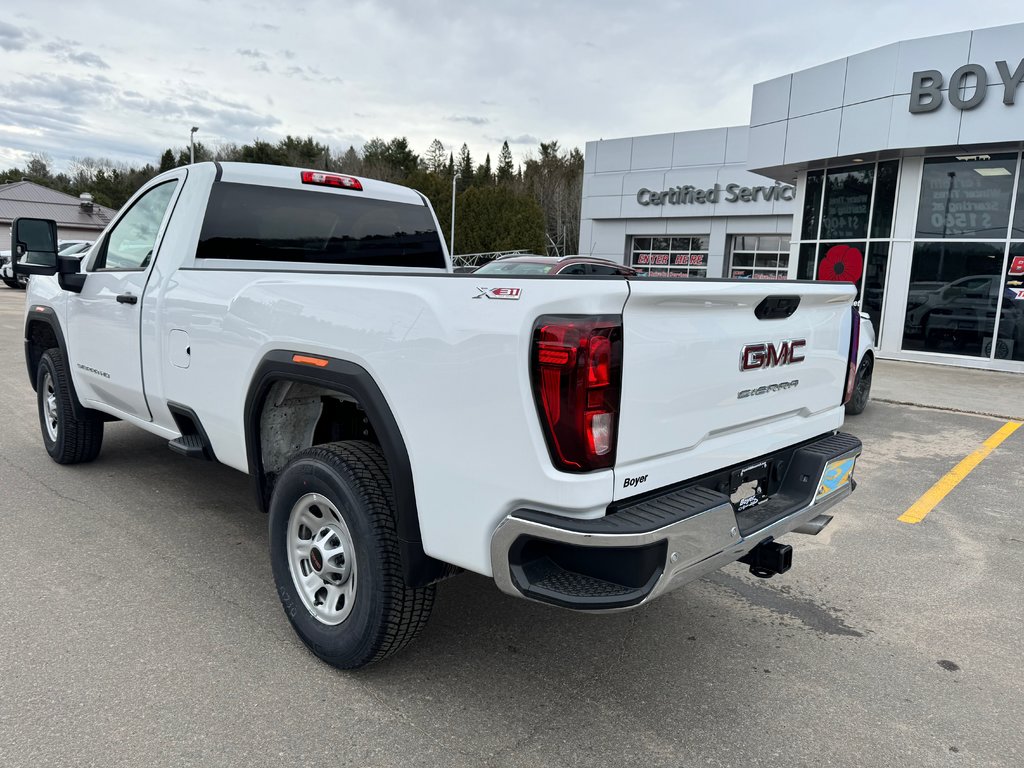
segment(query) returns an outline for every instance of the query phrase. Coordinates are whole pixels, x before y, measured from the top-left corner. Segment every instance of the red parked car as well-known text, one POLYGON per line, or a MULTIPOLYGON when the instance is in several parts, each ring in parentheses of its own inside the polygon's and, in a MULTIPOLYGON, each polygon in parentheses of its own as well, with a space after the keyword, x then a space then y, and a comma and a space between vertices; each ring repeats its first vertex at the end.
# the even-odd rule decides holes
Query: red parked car
POLYGON ((558 274, 575 275, 613 275, 634 276, 638 274, 636 270, 628 266, 605 259, 581 256, 552 257, 527 254, 518 254, 498 258, 476 269, 475 273, 499 275, 538 275, 543 274, 554 275, 558 274))

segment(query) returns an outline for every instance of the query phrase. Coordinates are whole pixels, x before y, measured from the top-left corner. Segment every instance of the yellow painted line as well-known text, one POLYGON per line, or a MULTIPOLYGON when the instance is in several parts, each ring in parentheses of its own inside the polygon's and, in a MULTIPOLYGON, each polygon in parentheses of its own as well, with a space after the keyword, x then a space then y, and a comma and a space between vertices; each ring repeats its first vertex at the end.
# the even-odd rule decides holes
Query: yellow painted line
POLYGON ((926 492, 905 512, 897 519, 901 522, 915 524, 920 522, 973 470, 996 448, 1022 426, 1022 422, 1009 421, 986 440, 981 447, 965 458, 926 492))

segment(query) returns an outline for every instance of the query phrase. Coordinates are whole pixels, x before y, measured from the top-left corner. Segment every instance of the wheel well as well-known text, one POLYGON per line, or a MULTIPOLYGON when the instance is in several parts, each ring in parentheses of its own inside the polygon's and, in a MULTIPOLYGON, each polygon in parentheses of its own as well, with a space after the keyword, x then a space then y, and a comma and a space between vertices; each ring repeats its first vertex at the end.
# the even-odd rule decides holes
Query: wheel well
POLYGON ((459 570, 429 556, 423 550, 412 470, 403 436, 385 397, 371 375, 362 367, 352 362, 329 358, 326 365, 315 368, 294 361, 295 353, 287 350, 274 350, 266 354, 254 373, 245 403, 246 442, 249 470, 261 509, 267 512, 277 476, 294 453, 314 445, 349 440, 363 440, 379 445, 384 456, 394 495, 396 524, 405 582, 410 587, 424 586, 453 574, 459 570))
POLYGON ((26 352, 28 365, 33 389, 35 388, 35 378, 34 373, 38 368, 42 355, 49 349, 59 346, 58 338, 52 326, 46 322, 38 320, 31 322, 28 326, 26 333, 27 347, 26 352))
POLYGON ((362 404, 354 397, 344 393, 307 383, 279 379, 269 389, 259 412, 260 452, 259 459, 265 480, 267 499, 278 475, 293 454, 311 446, 346 440, 363 440, 379 445, 380 441, 362 404))
POLYGON ((863 358, 863 361, 869 362, 873 367, 874 357, 873 353, 870 349, 866 351, 863 358))

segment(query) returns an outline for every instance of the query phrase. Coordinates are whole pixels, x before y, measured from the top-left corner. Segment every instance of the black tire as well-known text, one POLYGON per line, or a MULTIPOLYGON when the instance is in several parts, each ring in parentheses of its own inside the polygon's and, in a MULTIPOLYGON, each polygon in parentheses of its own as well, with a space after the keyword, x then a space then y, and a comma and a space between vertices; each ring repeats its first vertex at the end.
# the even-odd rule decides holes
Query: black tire
POLYGON ((383 454, 375 444, 359 441, 347 441, 315 446, 297 453, 280 473, 271 496, 269 515, 271 564, 276 587, 287 617, 298 635, 314 654, 332 666, 352 670, 383 659, 398 651, 415 638, 430 618, 436 587, 408 588, 403 580, 390 477, 383 454), (324 497, 343 518, 355 557, 355 585, 349 614, 339 624, 330 625, 320 620, 306 604, 293 577, 288 555, 291 517, 310 493, 324 497))
POLYGON ((18 280, 4 277, 2 279, 5 285, 6 284, 9 288, 16 289, 24 287, 18 284, 18 280))
POLYGON ((85 411, 82 418, 76 418, 72 404, 68 373, 63 355, 59 349, 53 348, 44 353, 37 369, 36 380, 37 402, 44 446, 53 460, 60 464, 72 464, 89 462, 95 459, 101 450, 104 424, 102 418, 93 411, 85 411), (49 399, 52 394, 54 400, 51 406, 49 399))
POLYGON ((846 415, 859 415, 864 411, 870 398, 870 393, 873 371, 873 355, 866 354, 857 371, 854 389, 851 399, 846 405, 846 415))

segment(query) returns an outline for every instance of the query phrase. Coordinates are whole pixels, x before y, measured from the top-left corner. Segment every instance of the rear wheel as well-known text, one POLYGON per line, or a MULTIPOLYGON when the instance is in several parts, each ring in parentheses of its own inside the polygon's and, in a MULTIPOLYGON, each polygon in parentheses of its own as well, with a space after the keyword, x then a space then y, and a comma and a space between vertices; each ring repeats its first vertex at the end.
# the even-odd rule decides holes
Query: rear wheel
POLYGON ((869 400, 873 369, 873 360, 871 354, 866 354, 858 369, 853 394, 846 406, 846 414, 851 415, 857 415, 863 412, 869 400))
POLYGON ((338 668, 355 669, 385 658, 407 645, 425 626, 432 608, 436 587, 408 588, 403 581, 390 477, 384 457, 377 445, 359 441, 346 441, 317 446, 299 452, 282 471, 274 487, 270 505, 270 544, 273 575, 286 615, 300 638, 319 658, 338 668))
POLYGON ((43 353, 37 370, 36 389, 41 430, 45 448, 53 460, 61 464, 72 464, 93 461, 100 452, 103 436, 103 420, 93 412, 82 409, 81 418, 76 417, 72 402, 69 379, 63 354, 55 347, 43 353))

